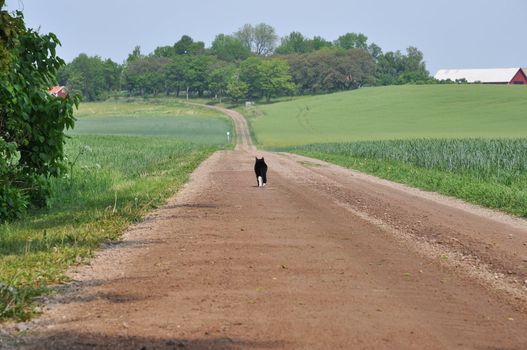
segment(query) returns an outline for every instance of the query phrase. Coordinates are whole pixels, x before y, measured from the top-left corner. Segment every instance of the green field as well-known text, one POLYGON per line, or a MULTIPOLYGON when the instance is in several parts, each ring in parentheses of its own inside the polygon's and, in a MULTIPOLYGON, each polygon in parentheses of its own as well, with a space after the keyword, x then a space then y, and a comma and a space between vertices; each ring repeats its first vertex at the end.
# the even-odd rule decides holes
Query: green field
POLYGON ((153 116, 157 117, 162 116, 178 116, 217 117, 225 119, 221 114, 211 109, 189 106, 180 101, 169 98, 152 98, 148 99, 136 98, 123 99, 111 100, 99 102, 82 103, 75 115, 77 118, 92 117, 101 117, 142 116, 153 116))
POLYGON ((355 91, 300 98, 289 101, 249 108, 243 111, 249 118, 253 134, 258 144, 266 148, 293 152, 321 159, 416 187, 457 197, 481 205, 502 210, 512 214, 527 217, 527 120, 527 86, 501 85, 408 85, 359 89, 355 91))
POLYGON ((32 298, 48 292, 50 286, 67 280, 64 273, 69 266, 83 262, 91 256, 101 243, 117 239, 126 227, 163 202, 186 182, 190 173, 216 149, 232 147, 223 136, 203 135, 204 131, 214 129, 221 133, 233 127, 229 119, 201 109, 189 111, 188 107, 167 104, 155 106, 156 112, 144 112, 152 107, 150 103, 86 103, 78 114, 79 123, 65 147, 70 169, 63 177, 52 180, 52 195, 47 209, 34 210, 21 220, 0 225, 0 319, 11 318, 26 319, 33 314, 32 298), (170 132, 163 133, 158 124, 159 119, 163 121, 170 132), (184 131, 169 128, 185 125, 184 131), (126 132, 120 132, 119 121, 126 132), (109 130, 113 133, 127 135, 107 135, 109 130))
POLYGON ((195 143, 210 144, 225 144, 227 131, 233 133, 232 121, 217 112, 203 108, 189 107, 176 101, 159 99, 145 101, 131 100, 131 102, 115 101, 90 103, 82 104, 76 114, 77 120, 75 129, 68 133, 72 135, 116 135, 139 136, 170 137, 195 143))
POLYGON ((267 147, 298 145, 310 143, 343 142, 366 140, 428 138, 467 138, 482 137, 486 138, 527 137, 527 87, 510 85, 407 85, 386 87, 364 88, 354 91, 300 98, 291 101, 259 106, 241 111, 250 119, 252 130, 259 145, 267 147))
POLYGON ((228 120, 216 118, 193 117, 183 116, 174 117, 166 116, 157 117, 152 116, 150 117, 111 117, 89 118, 81 118, 77 121, 76 129, 69 133, 75 135, 87 135, 85 134, 108 135, 145 136, 162 137, 170 137, 193 142, 209 144, 221 144, 226 142, 226 131, 232 132, 232 125, 228 120))

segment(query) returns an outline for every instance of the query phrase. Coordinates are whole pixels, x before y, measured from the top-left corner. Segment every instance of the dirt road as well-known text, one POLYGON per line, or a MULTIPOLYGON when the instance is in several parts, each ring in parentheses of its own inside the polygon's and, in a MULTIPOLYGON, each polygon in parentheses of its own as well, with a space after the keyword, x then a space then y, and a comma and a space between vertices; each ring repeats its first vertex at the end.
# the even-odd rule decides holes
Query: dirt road
POLYGON ((527 225, 525 221, 432 194, 408 188, 311 159, 285 154, 257 152, 251 144, 244 119, 229 111, 236 122, 240 139, 236 150, 216 153, 195 172, 191 182, 175 197, 140 224, 129 229, 121 243, 102 251, 90 266, 82 267, 74 277, 76 281, 61 296, 51 299, 43 317, 27 325, 18 325, 28 333, 18 346, 25 349, 527 349, 527 225), (264 155, 270 168, 268 187, 257 188, 252 168, 255 155, 264 155))

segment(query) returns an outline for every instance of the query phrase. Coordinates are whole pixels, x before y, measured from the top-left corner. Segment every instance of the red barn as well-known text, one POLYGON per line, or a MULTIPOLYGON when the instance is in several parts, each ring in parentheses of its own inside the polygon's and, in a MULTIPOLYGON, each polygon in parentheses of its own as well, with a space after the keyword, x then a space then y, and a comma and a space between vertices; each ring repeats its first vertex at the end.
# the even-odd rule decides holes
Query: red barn
POLYGON ((60 97, 63 98, 68 96, 68 93, 65 87, 66 86, 55 86, 51 88, 48 91, 50 94, 56 97, 60 97))
POLYGON ((519 69, 519 70, 513 78, 510 83, 511 84, 527 84, 527 77, 526 70, 522 68, 519 69))

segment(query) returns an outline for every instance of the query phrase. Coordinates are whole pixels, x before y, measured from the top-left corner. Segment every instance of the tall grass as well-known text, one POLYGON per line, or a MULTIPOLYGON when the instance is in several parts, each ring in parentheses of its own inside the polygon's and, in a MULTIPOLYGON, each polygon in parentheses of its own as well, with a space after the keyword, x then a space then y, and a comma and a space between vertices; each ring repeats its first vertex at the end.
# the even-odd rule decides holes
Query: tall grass
POLYGON ((52 181, 53 195, 49 209, 34 211, 21 221, 0 225, 0 319, 7 318, 27 319, 33 314, 32 298, 48 291, 50 286, 67 280, 64 273, 69 266, 80 263, 91 256, 101 243, 116 239, 130 223, 138 220, 150 210, 160 204, 183 185, 192 171, 219 146, 193 144, 170 138, 83 135, 74 137, 65 145, 72 170, 68 175, 52 181))
POLYGON ((527 217, 527 139, 417 139, 415 140, 369 141, 349 143, 314 144, 281 149, 322 159, 375 174, 385 178, 410 184, 424 189, 436 191, 468 200, 486 206, 503 210, 516 215, 527 217))

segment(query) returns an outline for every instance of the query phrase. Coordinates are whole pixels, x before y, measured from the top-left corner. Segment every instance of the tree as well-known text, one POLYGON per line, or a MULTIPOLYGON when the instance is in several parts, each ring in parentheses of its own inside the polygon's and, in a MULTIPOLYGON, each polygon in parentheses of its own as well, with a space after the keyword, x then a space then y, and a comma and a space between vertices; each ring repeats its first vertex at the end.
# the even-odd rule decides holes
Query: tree
POLYGON ((339 37, 335 42, 335 46, 339 47, 346 50, 353 48, 367 49, 368 47, 367 43, 368 37, 361 33, 354 33, 350 32, 352 33, 347 33, 339 37))
MULTIPOLYGON (((85 100, 90 101, 98 100, 106 98, 110 92, 120 90, 121 66, 109 59, 103 61, 100 57, 96 56, 91 57, 82 53, 70 63, 60 69, 58 76, 59 83, 67 86, 70 91, 77 91, 82 95, 85 100)), ((139 59, 133 59, 131 65, 139 59)))
POLYGON ((300 54, 288 55, 287 59, 290 66, 290 73, 292 77, 292 81, 296 84, 299 94, 316 93, 318 89, 317 85, 317 75, 314 69, 314 65, 310 57, 315 56, 317 53, 312 53, 310 54, 300 54))
POLYGON ((226 92, 229 97, 236 103, 238 102, 247 96, 249 90, 249 86, 243 81, 239 78, 239 75, 235 74, 230 79, 228 83, 226 92))
POLYGON ((215 38, 211 46, 211 53, 220 59, 224 61, 230 62, 234 62, 243 60, 249 57, 251 52, 248 48, 244 46, 240 40, 232 36, 222 34, 218 34, 215 38))
POLYGON ((272 54, 277 42, 278 38, 273 27, 264 23, 260 23, 254 27, 250 24, 246 24, 233 35, 248 49, 258 55, 267 55, 272 54))
POLYGON ((239 79, 248 85, 248 89, 247 96, 250 98, 261 98, 261 91, 260 89, 262 76, 261 71, 261 63, 262 59, 258 57, 250 57, 241 63, 239 71, 239 79))
POLYGON ((374 60, 377 61, 382 54, 382 50, 379 46, 374 43, 371 43, 368 47, 368 51, 374 60))
POLYGON ((176 54, 180 55, 189 53, 193 43, 193 39, 189 36, 187 35, 183 35, 180 39, 179 41, 174 44, 174 49, 176 54))
POLYGON ((253 47, 254 37, 254 29, 252 25, 250 24, 246 24, 240 28, 233 36, 238 39, 247 50, 252 51, 253 47))
POLYGON ((175 56, 176 54, 176 52, 174 46, 159 46, 161 47, 156 47, 156 48, 153 53, 154 56, 161 57, 171 58, 175 56))
POLYGON ((284 54, 282 55, 297 53, 305 53, 313 49, 309 46, 309 41, 299 32, 291 32, 290 34, 282 38, 280 46, 277 47, 275 51, 276 54, 284 54))
POLYGON ((329 92, 342 90, 355 89, 367 84, 373 84, 375 81, 375 63, 370 54, 362 49, 353 49, 345 51, 334 49, 324 49, 310 53, 299 55, 292 55, 287 58, 290 65, 290 69, 292 80, 296 85, 300 93, 312 93, 329 92))
POLYGON ((185 55, 183 54, 196 55, 203 54, 205 50, 204 43, 200 41, 196 42, 188 35, 183 35, 179 41, 174 44, 174 50, 177 55, 185 55))
POLYGON ((132 52, 132 53, 129 54, 126 61, 128 63, 132 62, 143 57, 143 56, 141 53, 141 51, 140 46, 135 46, 132 52))
POLYGON ((104 90, 107 91, 119 91, 121 87, 120 81, 122 70, 122 66, 114 62, 110 59, 106 59, 103 64, 103 74, 105 83, 104 90))
POLYGON ((254 50, 257 55, 268 55, 273 53, 278 37, 275 32, 275 29, 271 26, 263 23, 259 23, 254 29, 254 50))
POLYGON ((147 94, 157 95, 158 93, 166 91, 166 80, 165 68, 170 62, 170 58, 150 56, 133 61, 127 65, 123 71, 123 84, 130 94, 137 94, 143 96, 147 94))
POLYGON ((406 56, 399 51, 389 52, 380 55, 377 61, 377 85, 387 85, 430 82, 431 78, 423 60, 423 54, 416 47, 408 47, 406 56))
POLYGON ((274 97, 281 95, 288 95, 294 92, 295 86, 291 81, 291 76, 289 73, 289 66, 287 61, 279 59, 262 60, 260 69, 261 73, 260 90, 268 102, 274 97))
POLYGON ((228 85, 234 75, 235 75, 236 69, 234 65, 226 65, 228 66, 223 66, 213 69, 209 77, 209 88, 212 94, 214 94, 215 98, 219 98, 220 104, 223 96, 227 93, 228 89, 228 85))
POLYGON ((187 78, 187 85, 189 88, 189 92, 197 92, 198 96, 202 97, 204 93, 208 88, 209 76, 209 67, 212 63, 212 58, 209 56, 202 56, 189 57, 189 71, 190 73, 187 78))
POLYGON ((61 43, 53 33, 42 35, 26 27, 21 11, 13 15, 3 10, 4 2, 0 0, 0 59, 3 64, 0 69, 0 221, 20 217, 29 203, 40 206, 44 206, 49 195, 49 178, 65 172, 63 147, 66 137, 63 130, 74 127, 73 106, 79 103, 79 96, 67 96, 63 98, 54 97, 45 92, 56 83, 56 76, 59 68, 64 65, 64 61, 56 55, 56 47, 61 43))
POLYGON ((168 96, 171 92, 175 92, 177 97, 179 97, 180 90, 185 88, 184 85, 184 79, 186 67, 185 62, 185 56, 177 56, 172 58, 170 62, 164 67, 165 85, 165 92, 168 96))
POLYGON ((69 64, 65 66, 63 71, 60 72, 60 83, 67 86, 70 91, 78 92, 83 96, 84 100, 91 101, 97 100, 101 97, 105 84, 104 69, 102 60, 98 57, 89 57, 87 54, 82 53, 69 64))
POLYGON ((291 80, 291 76, 289 73, 289 66, 287 61, 279 59, 264 59, 257 57, 251 57, 240 64, 240 72, 239 76, 241 81, 245 82, 248 86, 248 96, 254 98, 265 97, 268 101, 273 97, 282 94, 288 94, 293 92, 295 87, 291 80))
POLYGON ((312 37, 314 39, 305 38, 301 33, 297 32, 293 32, 288 35, 282 38, 280 46, 276 48, 275 53, 285 55, 306 53, 332 47, 332 43, 326 40, 319 36, 312 37))
POLYGON ((414 82, 425 82, 430 79, 430 75, 426 68, 424 60, 424 56, 421 51, 414 47, 408 47, 406 51, 407 53, 405 57, 404 64, 404 71, 399 78, 402 84, 414 82))
POLYGON ((314 36, 313 39, 309 40, 308 43, 310 47, 311 47, 313 51, 317 51, 322 49, 325 48, 329 48, 333 46, 331 42, 326 40, 323 38, 319 36, 314 36))

